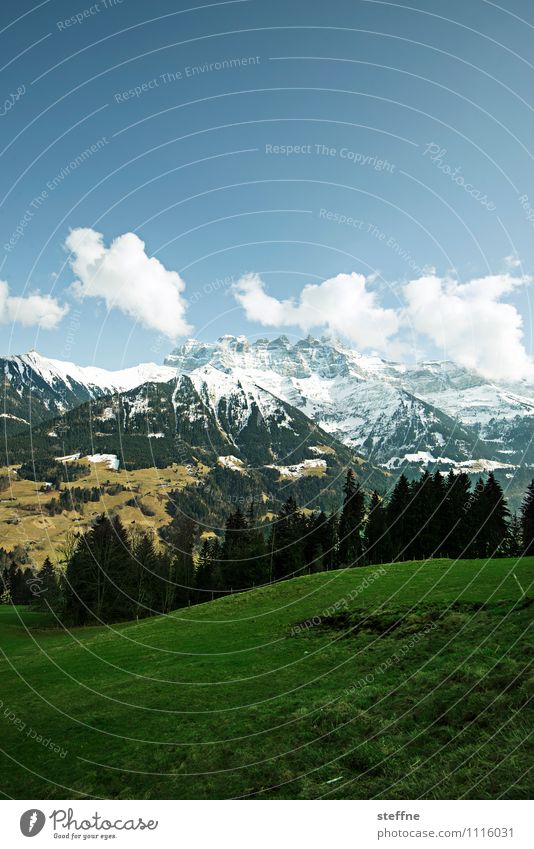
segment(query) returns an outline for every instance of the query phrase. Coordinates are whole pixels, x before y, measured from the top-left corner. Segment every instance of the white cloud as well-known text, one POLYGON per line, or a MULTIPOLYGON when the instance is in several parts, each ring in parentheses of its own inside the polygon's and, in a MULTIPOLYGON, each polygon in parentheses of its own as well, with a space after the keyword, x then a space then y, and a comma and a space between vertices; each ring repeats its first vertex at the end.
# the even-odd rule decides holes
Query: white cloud
POLYGON ((82 298, 91 297, 104 298, 108 310, 116 308, 150 328, 158 331, 173 340, 177 337, 189 333, 192 329, 185 319, 186 303, 182 296, 185 285, 177 272, 167 270, 159 260, 146 254, 144 242, 134 233, 127 233, 116 238, 108 249, 104 244, 103 235, 89 228, 79 228, 71 231, 66 240, 66 246, 72 253, 70 264, 77 278, 73 288, 76 295, 82 298))
POLYGON ((504 264, 506 268, 511 269, 515 269, 521 267, 521 262, 516 255, 512 254, 504 257, 504 264))
POLYGON ((351 340, 359 347, 383 349, 391 336, 397 332, 399 325, 399 318, 394 310, 381 307, 377 301, 376 294, 368 290, 366 277, 356 273, 346 274, 342 273, 319 284, 308 284, 301 290, 298 300, 292 299, 280 300, 266 293, 264 281, 256 274, 247 274, 233 285, 234 296, 244 309, 248 319, 266 326, 299 326, 305 333, 316 327, 324 327, 351 340))
POLYGON ((516 307, 501 300, 516 289, 531 282, 531 278, 504 273, 475 279, 462 283, 446 278, 430 275, 409 282, 403 290, 407 305, 405 317, 418 332, 425 336, 441 349, 441 355, 469 368, 475 369, 489 379, 534 379, 534 363, 525 349, 523 341, 522 318, 516 307))
POLYGON ((27 327, 38 326, 44 329, 54 329, 69 310, 67 305, 60 305, 56 299, 48 295, 42 295, 38 292, 25 296, 9 296, 9 287, 7 282, 0 280, 0 323, 5 324, 17 322, 27 327))

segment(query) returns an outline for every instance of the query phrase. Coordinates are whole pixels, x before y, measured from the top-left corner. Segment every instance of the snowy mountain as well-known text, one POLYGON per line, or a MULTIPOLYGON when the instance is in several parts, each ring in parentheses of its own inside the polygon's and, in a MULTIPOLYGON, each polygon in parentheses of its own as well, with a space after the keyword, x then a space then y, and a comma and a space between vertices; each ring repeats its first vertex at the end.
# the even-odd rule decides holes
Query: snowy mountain
POLYGON ((85 403, 119 393, 124 398, 141 386, 166 384, 181 376, 177 385, 176 404, 166 412, 173 417, 167 425, 162 419, 162 411, 152 411, 161 422, 151 432, 167 434, 170 426, 176 433, 178 418, 186 430, 194 426, 192 416, 208 422, 207 431, 227 446, 220 452, 239 457, 239 441, 252 432, 251 412, 274 427, 269 438, 274 445, 289 430, 288 422, 297 410, 311 422, 372 463, 394 472, 407 466, 415 470, 438 460, 442 466, 462 467, 474 473, 497 467, 510 477, 516 467, 534 464, 534 452, 531 441, 534 407, 534 387, 523 384, 508 385, 489 382, 476 373, 449 362, 425 362, 413 365, 388 362, 376 356, 365 356, 333 340, 308 337, 293 344, 284 336, 250 342, 244 337, 225 336, 212 343, 188 340, 165 359, 165 365, 145 364, 117 372, 47 359, 34 352, 0 361, 4 372, 3 417, 11 432, 31 421, 33 426, 85 403), (191 396, 185 404, 186 386, 191 396))
POLYGON ((46 358, 32 350, 27 354, 0 359, 0 372, 3 376, 2 406, 0 413, 6 424, 35 424, 70 409, 83 402, 116 392, 123 392, 150 381, 166 381, 175 375, 176 370, 167 366, 149 363, 117 371, 109 371, 94 367, 80 367, 72 363, 46 358))
POLYGON ((166 462, 187 463, 193 455, 201 455, 211 462, 219 460, 227 467, 238 465, 241 471, 260 465, 294 464, 308 459, 318 465, 318 456, 339 449, 345 462, 349 462, 351 453, 300 411, 255 384, 247 376, 228 375, 207 364, 188 374, 178 374, 173 370, 173 378, 165 382, 149 382, 128 391, 100 397, 78 405, 58 418, 43 423, 33 431, 34 444, 41 444, 44 438, 48 454, 89 453, 89 449, 104 453, 122 453, 125 462, 137 460, 128 456, 128 439, 134 453, 145 453, 146 465, 152 465, 151 459, 158 454, 166 454, 166 462), (224 462, 224 457, 232 457, 232 463, 224 462))
POLYGON ((236 504, 261 503, 265 512, 277 511, 290 494, 297 496, 302 505, 331 510, 338 506, 343 478, 348 465, 353 467, 358 479, 367 490, 387 487, 390 475, 365 462, 299 410, 258 385, 238 369, 228 374, 207 363, 187 374, 172 369, 173 378, 165 382, 148 382, 133 389, 88 400, 32 429, 30 444, 27 428, 11 435, 8 448, 9 464, 25 462, 31 452, 34 459, 63 462, 81 457, 113 460, 114 468, 167 468, 175 464, 185 468, 190 481, 185 491, 173 493, 173 506, 180 505, 200 518, 208 515, 221 522, 236 504))
POLYGON ((534 422, 534 387, 522 385, 508 386, 489 382, 476 373, 447 362, 432 362, 410 365, 388 362, 376 356, 365 356, 335 341, 308 337, 292 345, 284 335, 274 340, 261 339, 252 344, 244 337, 223 336, 215 344, 189 340, 167 357, 165 363, 191 375, 208 364, 228 375, 247 378, 303 412, 323 428, 373 462, 394 470, 404 464, 420 465, 441 459, 444 465, 454 464, 475 471, 533 461, 526 437, 534 422))

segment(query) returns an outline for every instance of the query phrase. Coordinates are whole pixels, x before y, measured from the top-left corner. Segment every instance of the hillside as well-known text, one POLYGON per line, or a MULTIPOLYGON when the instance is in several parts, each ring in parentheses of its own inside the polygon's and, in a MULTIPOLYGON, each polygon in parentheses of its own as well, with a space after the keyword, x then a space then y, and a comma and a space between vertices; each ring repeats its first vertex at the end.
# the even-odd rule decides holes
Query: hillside
POLYGON ((253 499, 259 506, 262 517, 277 512, 291 493, 303 508, 337 510, 342 497, 342 478, 347 467, 352 466, 365 489, 386 489, 391 478, 387 472, 371 465, 318 426, 303 413, 243 377, 230 376, 208 366, 191 375, 181 375, 165 382, 149 382, 128 391, 89 400, 38 426, 12 434, 7 444, 7 465, 11 466, 11 487, 0 500, 0 521, 30 526, 25 534, 22 527, 9 529, 8 537, 40 541, 47 547, 48 526, 65 531, 74 522, 82 525, 100 510, 122 510, 134 496, 137 512, 125 511, 124 520, 143 522, 143 504, 156 518, 154 524, 158 527, 169 521, 173 511, 181 510, 204 524, 221 526, 238 503, 245 507, 253 499), (83 517, 79 514, 57 516, 57 524, 47 519, 47 506, 52 496, 39 492, 52 478, 59 459, 79 455, 88 472, 81 478, 71 481, 69 461, 65 462, 66 487, 93 487, 103 479, 109 484, 120 483, 130 494, 116 500, 103 499, 88 506, 83 517), (114 457, 120 473, 101 467, 99 472, 84 458, 114 457), (34 487, 20 481, 19 466, 23 463, 34 487))
POLYGON ((524 745, 531 726, 528 635, 532 609, 519 587, 531 587, 534 559, 519 560, 435 561, 370 567, 311 575, 137 623, 63 631, 49 629, 46 615, 0 606, 3 723, 3 792, 15 798, 109 797, 114 798, 462 798, 528 798, 530 757, 524 745))
POLYGON ((144 364, 116 371, 111 371, 95 367, 81 367, 73 363, 47 358, 33 350, 26 354, 0 358, 0 374, 2 378, 2 408, 0 416, 8 433, 27 424, 34 426, 91 399, 95 399, 114 392, 119 392, 134 388, 150 380, 168 380, 176 373, 173 368, 152 363, 144 364))

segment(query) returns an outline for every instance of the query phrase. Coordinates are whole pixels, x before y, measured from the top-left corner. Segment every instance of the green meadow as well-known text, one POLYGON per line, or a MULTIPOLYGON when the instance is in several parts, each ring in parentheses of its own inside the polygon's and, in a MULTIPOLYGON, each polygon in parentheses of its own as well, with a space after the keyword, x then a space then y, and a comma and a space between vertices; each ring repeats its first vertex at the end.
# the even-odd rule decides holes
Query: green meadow
POLYGON ((528 798, 532 792, 528 735, 532 725, 532 558, 512 559, 410 562, 321 573, 279 583, 153 618, 111 626, 63 630, 52 616, 6 605, 0 606, 0 729, 3 795, 8 798, 277 798, 281 799, 352 798, 528 798))

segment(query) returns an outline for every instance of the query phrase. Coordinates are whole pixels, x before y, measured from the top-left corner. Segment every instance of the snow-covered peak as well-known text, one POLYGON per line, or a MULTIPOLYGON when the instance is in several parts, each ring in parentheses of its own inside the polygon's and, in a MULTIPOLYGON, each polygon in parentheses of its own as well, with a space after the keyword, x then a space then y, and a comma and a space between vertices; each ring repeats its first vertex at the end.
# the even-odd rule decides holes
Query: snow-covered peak
POLYGON ((284 422, 287 418, 279 397, 263 387, 255 383, 254 379, 243 369, 235 368, 227 372, 208 364, 195 369, 187 375, 198 394, 218 418, 221 403, 226 411, 231 405, 242 426, 247 422, 254 406, 264 419, 269 419, 273 414, 277 415, 279 426, 284 426, 284 422))
POLYGON ((33 350, 25 354, 9 357, 4 360, 4 368, 8 373, 14 369, 23 377, 29 370, 40 377, 49 387, 57 388, 58 383, 62 383, 71 391, 77 386, 85 387, 92 396, 94 388, 103 392, 120 392, 132 389, 147 382, 165 382, 176 376, 176 369, 169 366, 147 363, 115 371, 108 370, 93 366, 81 367, 73 363, 45 357, 33 350))

